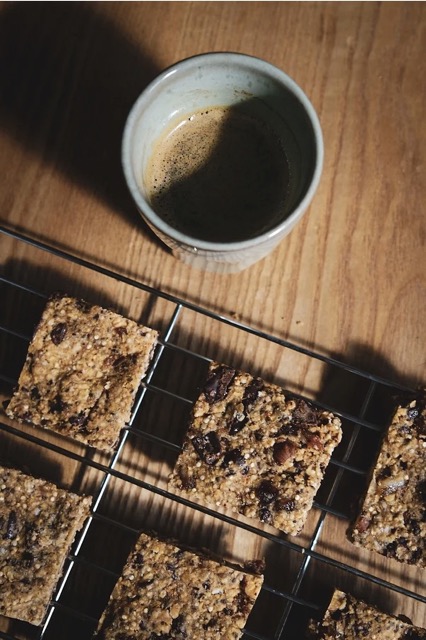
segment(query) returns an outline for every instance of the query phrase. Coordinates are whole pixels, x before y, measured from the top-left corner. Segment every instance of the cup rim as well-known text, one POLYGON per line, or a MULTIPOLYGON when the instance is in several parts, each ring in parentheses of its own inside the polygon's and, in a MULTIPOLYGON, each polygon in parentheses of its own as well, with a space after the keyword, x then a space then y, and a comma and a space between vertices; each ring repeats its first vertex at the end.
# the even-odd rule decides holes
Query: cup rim
POLYGON ((322 131, 318 116, 310 100, 298 84, 286 73, 271 63, 258 57, 242 53, 219 51, 198 54, 183 59, 171 65, 158 74, 143 90, 131 108, 125 124, 122 140, 122 167, 127 184, 143 218, 165 236, 169 237, 179 244, 191 247, 194 251, 227 252, 243 250, 271 240, 291 228, 308 207, 317 189, 322 173, 324 157, 324 145, 322 131), (263 70, 290 89, 304 108, 312 127, 316 159, 313 174, 305 194, 291 214, 272 228, 254 237, 238 241, 222 242, 210 242, 181 232, 166 222, 157 214, 148 201, 141 193, 135 177, 130 159, 133 127, 145 103, 149 102, 151 94, 169 77, 183 69, 214 60, 218 63, 228 64, 232 63, 245 64, 249 67, 255 65, 259 70, 263 70))

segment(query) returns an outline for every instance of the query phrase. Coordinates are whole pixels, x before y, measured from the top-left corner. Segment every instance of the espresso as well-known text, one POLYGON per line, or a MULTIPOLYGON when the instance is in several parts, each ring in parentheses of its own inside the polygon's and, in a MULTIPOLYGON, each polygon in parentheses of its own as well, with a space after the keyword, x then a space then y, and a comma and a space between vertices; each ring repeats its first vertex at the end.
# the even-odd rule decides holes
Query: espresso
POLYGON ((172 126, 157 143, 144 178, 145 184, 152 207, 163 219, 176 229, 197 239, 218 242, 232 242, 248 239, 268 230, 280 221, 289 185, 289 168, 285 152, 279 139, 269 127, 252 115, 237 107, 214 107, 196 112, 172 126))

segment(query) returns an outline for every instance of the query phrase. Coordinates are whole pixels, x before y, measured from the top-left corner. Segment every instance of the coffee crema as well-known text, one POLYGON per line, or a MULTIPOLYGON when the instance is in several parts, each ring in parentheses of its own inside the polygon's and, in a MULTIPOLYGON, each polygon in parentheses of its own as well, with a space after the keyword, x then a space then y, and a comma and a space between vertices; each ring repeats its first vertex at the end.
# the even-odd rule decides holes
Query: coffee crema
POLYGON ((265 232, 280 222, 289 186, 289 164, 279 137, 262 121, 238 106, 205 108, 179 120, 170 127, 156 143, 144 179, 151 206, 161 218, 176 229, 194 238, 214 242, 232 242, 246 240, 265 232))

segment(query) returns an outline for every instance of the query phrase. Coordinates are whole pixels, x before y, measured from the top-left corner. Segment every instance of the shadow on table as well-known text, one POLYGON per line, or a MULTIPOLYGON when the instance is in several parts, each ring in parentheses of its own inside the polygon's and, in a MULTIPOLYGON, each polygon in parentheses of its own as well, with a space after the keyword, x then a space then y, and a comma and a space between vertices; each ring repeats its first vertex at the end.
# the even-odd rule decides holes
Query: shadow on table
MULTIPOLYGON (((137 96, 158 72, 155 63, 142 51, 137 49, 115 25, 104 17, 88 3, 42 3, 12 3, 5 5, 0 15, 0 126, 25 146, 103 200, 121 214, 128 216, 134 209, 126 188, 120 165, 121 136, 127 115, 137 96)), ((148 9, 141 6, 141 14, 148 9)))

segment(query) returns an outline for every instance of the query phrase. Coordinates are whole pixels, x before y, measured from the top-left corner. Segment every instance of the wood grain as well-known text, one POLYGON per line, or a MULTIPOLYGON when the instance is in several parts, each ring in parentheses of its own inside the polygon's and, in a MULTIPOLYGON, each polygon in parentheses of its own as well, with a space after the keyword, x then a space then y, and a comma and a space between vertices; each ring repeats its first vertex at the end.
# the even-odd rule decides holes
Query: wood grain
MULTIPOLYGON (((424 122, 426 59, 426 6, 415 2, 185 2, 0 3, 0 222, 31 236, 194 303, 404 385, 424 384, 426 299, 425 204, 426 129, 424 122), (270 256, 241 274, 227 275, 199 272, 175 260, 143 224, 128 195, 120 167, 120 140, 126 116, 138 93, 165 67, 192 54, 229 50, 260 56, 284 70, 305 90, 318 112, 325 140, 325 165, 320 187, 304 219, 270 256)), ((244 367, 298 391, 345 409, 361 410, 352 378, 342 379, 318 362, 185 310, 176 332, 176 341, 182 347, 244 367)), ((59 287, 120 310, 164 331, 173 310, 169 304, 3 237, 0 254, 4 274, 46 292, 59 287)), ((117 480, 105 505, 138 528, 141 508, 151 510, 166 531, 183 534, 235 559, 265 551, 265 540, 171 504, 166 508, 153 496, 117 480)), ((327 515, 319 549, 325 553, 419 590, 424 587, 424 576, 412 568, 407 570, 355 550, 345 541, 344 522, 327 515)), ((387 591, 333 570, 324 574, 321 563, 312 562, 301 593, 323 604, 321 593, 335 580, 385 606, 387 591)), ((162 486, 173 460, 131 438, 120 462, 127 471, 162 486)), ((48 454, 46 472, 66 485, 92 491, 100 476, 91 469, 48 454)), ((7 290, 2 294, 1 319, 30 333, 38 304, 15 300, 7 290)), ((271 573, 271 585, 290 590, 302 557, 273 545, 266 552, 288 564, 290 573, 285 577, 271 573)), ((390 609, 408 615, 426 627, 425 607, 392 594, 390 609)), ((307 611, 295 605, 285 638, 297 637, 307 611)), ((6 438, 15 459, 36 457, 14 438, 6 438)), ((11 366, 10 351, 2 348, 2 372, 11 366)), ((267 609, 275 612, 273 595, 267 594, 267 609)), ((316 525, 318 513, 309 524, 305 542, 316 525)), ((165 364, 161 383, 168 381, 165 364)), ((254 623, 259 632, 262 618, 254 623)))

